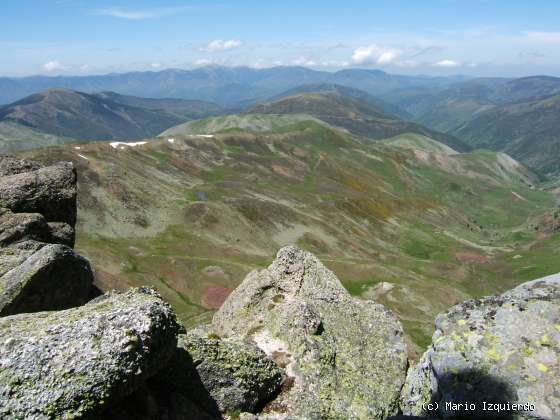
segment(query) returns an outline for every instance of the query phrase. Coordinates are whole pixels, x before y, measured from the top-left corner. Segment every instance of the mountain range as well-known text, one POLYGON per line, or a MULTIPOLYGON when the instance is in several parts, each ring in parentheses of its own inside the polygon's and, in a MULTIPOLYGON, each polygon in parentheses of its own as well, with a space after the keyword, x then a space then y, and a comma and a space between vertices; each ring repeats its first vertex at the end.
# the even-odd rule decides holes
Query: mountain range
POLYGON ((457 83, 440 90, 422 88, 418 89, 400 89, 380 97, 394 104, 412 114, 412 120, 438 131, 443 131, 456 137, 473 147, 481 147, 508 153, 544 176, 555 177, 560 173, 560 166, 557 162, 560 157, 560 138, 557 127, 560 122, 560 115, 556 106, 557 96, 560 92, 560 78, 545 76, 534 76, 515 79, 495 78, 480 78, 457 83))
MULTIPOLYGON (((214 115, 222 114, 228 111, 215 104, 196 100, 142 98, 107 92, 91 94, 64 89, 52 89, 30 96, 0 109, 0 126, 9 127, 9 140, 0 145, 0 151, 22 150, 37 146, 37 135, 31 136, 30 132, 53 136, 44 140, 44 145, 77 141, 108 140, 132 140, 152 137, 176 125, 214 115)), ((304 85, 298 91, 309 92, 316 88, 319 92, 298 94, 293 90, 277 96, 275 101, 263 102, 245 112, 255 114, 305 114, 349 131, 354 134, 377 140, 388 138, 407 132, 422 134, 440 141, 460 151, 465 151, 470 148, 452 136, 434 131, 415 123, 403 119, 395 114, 404 114, 397 107, 361 91, 336 85, 304 85)))
POLYGON ((234 106, 240 103, 255 102, 305 84, 333 83, 356 88, 375 95, 401 88, 424 87, 443 87, 464 79, 460 77, 403 76, 390 74, 379 70, 348 69, 333 73, 308 69, 303 67, 277 67, 265 69, 256 69, 244 67, 235 67, 209 66, 191 70, 170 69, 157 72, 138 72, 89 76, 37 76, 21 78, 0 78, 0 104, 6 104, 38 92, 53 88, 65 88, 90 93, 105 91, 111 91, 126 95, 157 98, 196 99, 218 103, 223 106, 234 106))
MULTIPOLYGON (((148 98, 107 91, 88 93, 58 88, 39 92, 0 108, 0 137, 3 151, 34 148, 22 155, 48 162, 71 160, 80 172, 78 248, 92 260, 101 290, 151 283, 173 304, 184 324, 197 325, 208 318, 251 267, 262 265, 284 244, 294 243, 319 255, 335 271, 353 294, 381 301, 399 314, 412 349, 419 352, 430 340, 433 316, 441 309, 469 297, 499 292, 521 281, 560 271, 554 213, 556 180, 541 185, 539 175, 501 150, 554 174, 558 95, 540 97, 544 91, 554 92, 555 78, 538 78, 522 81, 494 79, 458 81, 419 78, 416 82, 371 71, 361 72, 355 84, 372 87, 374 78, 387 78, 387 90, 400 82, 402 87, 380 96, 329 81, 314 82, 315 72, 299 69, 300 85, 278 92, 279 88, 291 84, 285 69, 266 72, 270 97, 237 102, 234 108, 198 99, 148 98), (449 129, 428 121, 421 123, 420 110, 430 108, 422 101, 431 101, 435 117, 452 96, 462 105, 446 109, 459 123, 449 129), (431 95, 414 99, 415 93, 430 89, 431 95), (535 154, 548 157, 544 160, 533 160, 535 154)), ((251 91, 245 86, 242 97, 251 91)))
POLYGON ((501 152, 481 151, 461 153, 428 136, 408 131, 379 142, 325 122, 317 116, 297 113, 273 114, 243 113, 187 122, 143 142, 112 144, 103 141, 30 150, 23 155, 48 162, 73 161, 80 173, 78 237, 77 248, 91 259, 100 289, 124 288, 131 285, 152 284, 172 303, 183 323, 191 326, 206 322, 228 294, 254 266, 265 266, 279 247, 292 242, 319 255, 354 295, 376 299, 396 311, 403 323, 413 353, 420 351, 428 342, 433 330, 432 317, 446 306, 472 296, 496 293, 524 280, 560 270, 558 254, 558 236, 553 236, 547 215, 554 202, 553 195, 536 187, 538 179, 531 171, 501 152))
POLYGON ((0 152, 6 152, 56 144, 82 141, 103 140, 138 139, 155 136, 167 128, 185 121, 220 114, 222 110, 218 105, 195 100, 167 99, 151 99, 120 95, 112 92, 105 92, 97 94, 89 94, 63 89, 49 89, 0 108, 0 152))
MULTIPOLYGON (((0 135, 3 151, 17 150, 22 143, 29 147, 67 142, 71 139, 133 139, 152 136, 179 123, 220 114, 238 114, 251 110, 278 107, 286 97, 304 94, 335 93, 348 100, 356 100, 386 114, 419 124, 414 131, 431 129, 427 136, 436 137, 439 131, 441 141, 452 138, 457 149, 484 147, 509 153, 544 177, 555 178, 560 171, 556 162, 560 156, 560 142, 556 133, 558 117, 550 106, 560 89, 560 77, 536 76, 517 78, 482 78, 408 76, 390 74, 379 70, 347 69, 332 73, 299 67, 279 67, 264 69, 236 67, 209 66, 192 70, 173 69, 156 72, 139 72, 90 76, 37 76, 22 78, 0 78, 0 103, 18 102, 28 95, 42 94, 54 88, 72 90, 90 94, 83 116, 96 107, 95 101, 108 101, 107 106, 114 111, 113 115, 92 115, 78 128, 53 128, 60 122, 64 127, 64 112, 58 115, 45 131, 41 120, 48 111, 42 111, 37 115, 18 115, 13 119, 13 104, 1 109, 0 135), (538 118, 538 124, 531 124, 540 102, 547 117, 538 118), (493 129, 487 130, 488 122, 498 117, 493 129)), ((352 121, 354 130, 364 134, 373 126, 362 121, 352 121)), ((383 131, 378 128, 368 135, 375 138, 383 131)), ((84 103, 75 99, 66 103, 84 103)))
POLYGON ((391 113, 395 111, 394 107, 384 105, 384 103, 370 100, 366 102, 353 96, 349 96, 332 91, 315 93, 304 93, 291 96, 285 95, 280 99, 270 102, 262 103, 249 110, 250 113, 273 114, 283 115, 288 114, 305 114, 313 116, 332 125, 347 129, 351 133, 376 140, 387 139, 405 133, 418 133, 437 140, 459 151, 466 151, 471 148, 453 136, 434 131, 415 123, 404 120, 391 113))

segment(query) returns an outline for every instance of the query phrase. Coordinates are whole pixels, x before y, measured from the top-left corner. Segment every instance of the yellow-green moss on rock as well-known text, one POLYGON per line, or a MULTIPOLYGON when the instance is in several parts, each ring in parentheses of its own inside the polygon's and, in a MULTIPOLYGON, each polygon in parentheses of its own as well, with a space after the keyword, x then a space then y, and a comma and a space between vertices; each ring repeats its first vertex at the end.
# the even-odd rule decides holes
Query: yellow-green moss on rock
POLYGON ((335 275, 313 255, 294 247, 285 247, 279 251, 276 260, 267 269, 252 272, 228 298, 213 318, 213 328, 219 336, 251 340, 285 369, 289 385, 264 411, 265 415, 279 414, 303 418, 344 419, 383 419, 397 412, 399 393, 404 381, 407 362, 402 328, 396 317, 386 308, 373 302, 356 299, 349 295, 335 275))

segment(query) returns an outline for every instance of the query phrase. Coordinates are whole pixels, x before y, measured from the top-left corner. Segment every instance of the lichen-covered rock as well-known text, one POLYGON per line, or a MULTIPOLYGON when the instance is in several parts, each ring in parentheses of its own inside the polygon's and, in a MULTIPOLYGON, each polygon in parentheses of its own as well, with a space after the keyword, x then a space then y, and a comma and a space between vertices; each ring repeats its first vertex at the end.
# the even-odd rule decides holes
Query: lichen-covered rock
POLYGON ((447 417, 462 415, 472 418, 493 417, 555 419, 560 417, 560 274, 526 283, 502 295, 467 301, 438 316, 432 344, 415 367, 409 371, 402 395, 402 411, 406 414, 424 415, 429 414, 447 417), (507 413, 486 409, 489 403, 509 404, 518 403, 521 407, 508 406, 511 410, 507 413), (478 412, 469 411, 452 403, 471 402, 478 412), (432 406, 432 411, 426 409, 426 403, 438 403, 432 406))
POLYGON ((212 418, 220 417, 222 413, 228 413, 240 411, 252 411, 268 402, 278 391, 282 383, 282 371, 260 350, 252 344, 227 340, 221 340, 215 337, 190 332, 179 337, 178 348, 168 367, 151 380, 152 388, 157 389, 159 394, 163 394, 165 402, 160 398, 160 405, 173 408, 168 415, 171 419, 182 419, 181 413, 196 407, 198 411, 212 418))
POLYGON ((6 419, 87 418, 98 418, 104 409, 128 395, 143 384, 146 379, 163 367, 175 351, 179 327, 171 308, 151 289, 132 289, 125 293, 108 293, 81 307, 57 312, 46 312, 18 315, 0 318, 0 418, 6 419))
POLYGON ((0 176, 5 176, 28 172, 39 169, 43 166, 37 162, 17 158, 13 156, 5 155, 0 156, 0 176))
POLYGON ((333 273, 323 266, 319 260, 311 254, 293 247, 287 247, 280 250, 276 259, 268 269, 252 272, 228 298, 213 318, 213 329, 221 337, 237 337, 252 341, 286 370, 287 378, 281 394, 265 408, 264 413, 280 413, 284 416, 308 418, 383 419, 397 412, 399 393, 404 382, 407 362, 402 327, 394 315, 381 305, 351 297, 333 273))
POLYGON ((17 162, 5 157, 0 157, 0 167, 9 167, 2 172, 8 175, 0 177, 0 207, 5 207, 16 213, 39 213, 49 222, 63 222, 72 227, 75 226, 77 210, 76 201, 77 194, 76 177, 76 172, 72 163, 66 162, 44 167, 37 167, 40 165, 29 162, 22 161, 24 166, 18 169, 17 162), (9 164, 5 164, 7 159, 9 164))
POLYGON ((57 244, 49 244, 42 246, 33 246, 29 249, 4 248, 0 254, 0 316, 31 312, 64 309, 84 304, 89 299, 94 278, 92 270, 88 261, 74 252, 70 247, 57 244))

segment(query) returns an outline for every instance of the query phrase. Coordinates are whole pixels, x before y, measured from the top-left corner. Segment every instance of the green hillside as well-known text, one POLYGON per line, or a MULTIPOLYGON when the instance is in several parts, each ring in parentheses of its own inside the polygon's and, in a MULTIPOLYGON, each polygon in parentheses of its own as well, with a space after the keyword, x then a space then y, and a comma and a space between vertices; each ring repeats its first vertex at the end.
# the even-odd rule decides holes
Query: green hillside
POLYGON ((134 107, 152 110, 175 117, 183 121, 187 121, 197 119, 218 115, 223 112, 222 107, 214 103, 197 100, 191 100, 172 98, 148 98, 133 96, 121 95, 114 92, 102 92, 94 95, 99 98, 105 99, 117 103, 134 107))
POLYGON ((530 167, 545 175, 552 176, 560 176, 560 94, 546 98, 500 106, 481 113, 475 118, 454 130, 453 133, 474 147, 504 151, 530 167))
POLYGON ((41 132, 13 121, 0 121, 0 154, 11 153, 22 150, 26 150, 60 144, 64 144, 73 142, 77 142, 77 140, 69 138, 41 132))
POLYGON ((382 98, 409 112, 414 120, 433 129, 446 132, 452 131, 475 118, 480 114, 497 107, 518 102, 524 102, 560 93, 560 78, 545 76, 532 76, 517 79, 497 78, 477 78, 450 85, 440 89, 414 87, 410 88, 404 88, 384 94, 382 98))
POLYGON ((301 114, 285 115, 253 114, 244 114, 234 115, 216 117, 184 123, 169 129, 162 133, 163 136, 167 136, 185 134, 191 134, 204 135, 226 131, 245 130, 251 132, 264 132, 280 130, 299 122, 308 121, 314 121, 320 124, 326 124, 321 121, 310 116, 301 114))
POLYGON ((276 101, 258 105, 250 111, 254 113, 279 115, 290 114, 308 114, 335 126, 346 129, 353 134, 377 140, 392 137, 404 133, 410 132, 425 135, 441 142, 459 151, 465 151, 469 148, 460 141, 452 136, 436 132, 418 124, 403 120, 395 116, 387 114, 384 110, 363 101, 334 92, 324 92, 320 93, 305 93, 280 99, 276 101))
POLYGON ((17 102, 0 108, 0 123, 4 123, 5 127, 2 131, 9 132, 0 143, 0 150, 23 150, 32 147, 68 142, 67 138, 73 138, 81 141, 104 140, 140 139, 156 135, 165 129, 190 120, 220 114, 220 109, 217 105, 198 101, 141 98, 119 95, 109 92, 98 94, 89 94, 63 89, 52 89, 25 98, 17 102))
POLYGON ((268 100, 271 101, 276 101, 285 98, 294 96, 305 93, 333 93, 356 99, 378 109, 385 114, 395 116, 402 119, 411 119, 412 115, 400 107, 378 98, 364 91, 350 87, 331 83, 318 83, 316 84, 307 84, 296 87, 273 97, 268 100))
POLYGON ((420 134, 406 133, 384 140, 384 143, 395 147, 399 147, 407 149, 417 150, 434 153, 438 153, 448 155, 453 155, 458 153, 458 152, 446 145, 420 134))
MULTIPOLYGON (((253 117, 265 122, 271 128, 247 131, 229 125, 229 130, 203 135, 173 133, 141 145, 112 147, 106 143, 85 143, 78 152, 72 145, 30 151, 24 155, 47 161, 70 160, 76 164, 80 176, 77 248, 92 260, 100 287, 106 289, 153 283, 189 326, 204 322, 251 269, 266 265, 279 247, 292 242, 315 253, 339 276, 351 293, 383 302, 399 314, 416 353, 430 340, 435 314, 468 297, 497 293, 525 280, 560 271, 559 238, 548 233, 544 216, 554 203, 551 194, 532 187, 536 177, 510 158, 491 152, 455 155, 372 142, 303 117, 253 117)), ((409 143, 420 140, 413 134, 402 136, 409 143)))

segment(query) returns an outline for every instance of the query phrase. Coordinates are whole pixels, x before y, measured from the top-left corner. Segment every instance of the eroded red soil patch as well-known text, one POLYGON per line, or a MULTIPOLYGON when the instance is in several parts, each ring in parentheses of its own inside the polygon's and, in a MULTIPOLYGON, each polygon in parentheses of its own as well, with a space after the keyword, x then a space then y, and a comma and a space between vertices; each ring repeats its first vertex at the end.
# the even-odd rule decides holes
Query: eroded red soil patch
POLYGON ((455 255, 457 260, 461 262, 473 263, 480 264, 484 264, 489 262, 489 258, 485 255, 479 254, 472 252, 464 251, 462 252, 457 252, 455 255))
POLYGON ((210 286, 205 288, 202 295, 202 305, 209 309, 219 309, 225 300, 229 295, 231 293, 232 289, 222 286, 210 286))

